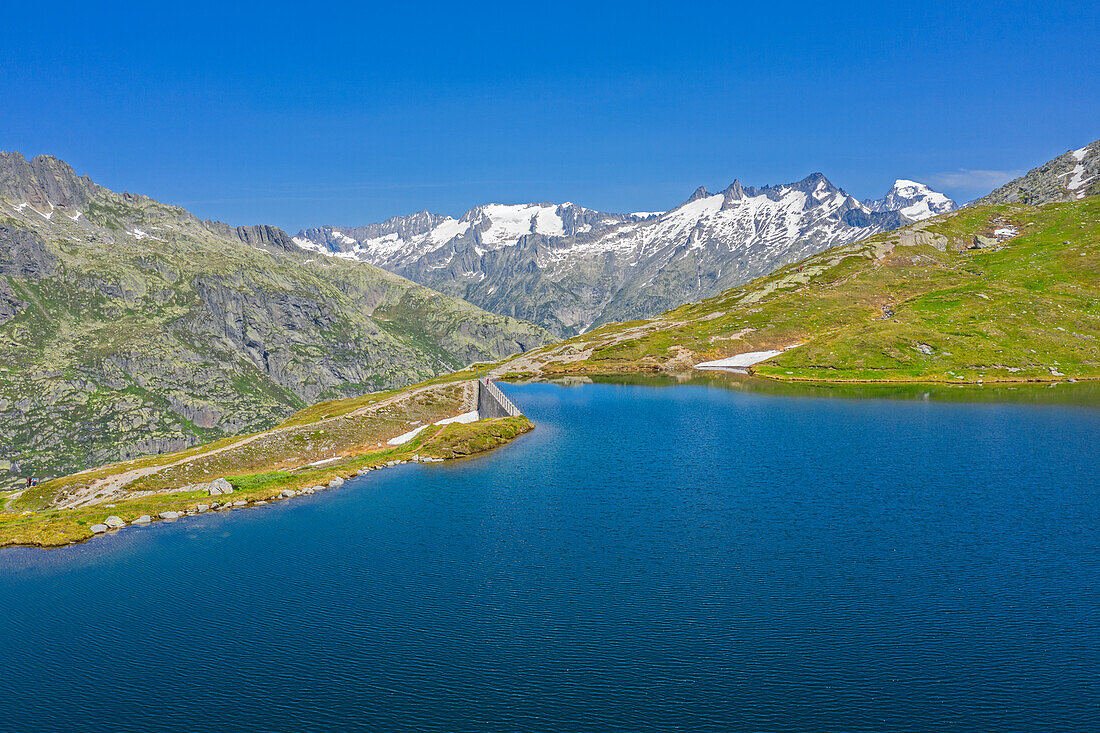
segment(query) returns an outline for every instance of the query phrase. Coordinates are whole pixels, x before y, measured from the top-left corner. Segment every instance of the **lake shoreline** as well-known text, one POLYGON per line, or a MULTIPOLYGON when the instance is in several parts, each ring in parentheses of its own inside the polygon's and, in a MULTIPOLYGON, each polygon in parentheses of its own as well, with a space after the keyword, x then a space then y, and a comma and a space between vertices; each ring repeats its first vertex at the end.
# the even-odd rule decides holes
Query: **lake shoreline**
POLYGON ((238 482, 229 494, 207 494, 208 488, 174 500, 170 491, 147 498, 162 502, 151 505, 143 502, 140 509, 125 507, 123 502, 60 510, 48 517, 35 517, 34 513, 17 515, 5 522, 0 518, 0 533, 7 529, 9 536, 0 535, 0 552, 8 548, 24 547, 48 550, 84 543, 100 535, 114 535, 120 530, 136 525, 141 526, 211 513, 258 507, 340 487, 347 481, 381 469, 408 464, 433 464, 475 457, 508 444, 535 427, 527 418, 507 418, 444 426, 441 432, 427 440, 410 440, 397 447, 379 452, 341 457, 345 465, 316 467, 306 464, 298 469, 314 469, 310 475, 282 482, 250 487, 240 481, 249 477, 229 477, 238 482), (61 525, 53 534, 37 539, 21 539, 19 534, 9 534, 22 523, 26 525, 61 525), (435 440, 453 434, 456 428, 465 430, 444 446, 437 445, 435 440), (106 520, 116 518, 124 523, 112 528, 106 520))

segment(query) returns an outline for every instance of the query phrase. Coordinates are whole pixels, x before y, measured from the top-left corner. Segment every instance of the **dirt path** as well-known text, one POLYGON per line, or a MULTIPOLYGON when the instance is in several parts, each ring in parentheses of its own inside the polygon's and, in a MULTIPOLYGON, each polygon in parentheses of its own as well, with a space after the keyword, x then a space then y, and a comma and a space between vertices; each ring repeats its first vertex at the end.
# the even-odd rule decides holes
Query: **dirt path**
POLYGON ((154 466, 142 467, 94 480, 88 485, 57 504, 57 508, 67 509, 103 503, 123 491, 123 487, 140 479, 168 468, 183 465, 202 458, 206 458, 223 452, 237 449, 259 439, 299 429, 306 426, 314 426, 352 416, 361 416, 404 401, 420 393, 438 388, 445 385, 434 384, 415 388, 363 406, 347 414, 325 418, 315 422, 278 428, 248 436, 221 447, 187 456, 171 462, 154 466), (97 501, 96 496, 103 494, 97 501))

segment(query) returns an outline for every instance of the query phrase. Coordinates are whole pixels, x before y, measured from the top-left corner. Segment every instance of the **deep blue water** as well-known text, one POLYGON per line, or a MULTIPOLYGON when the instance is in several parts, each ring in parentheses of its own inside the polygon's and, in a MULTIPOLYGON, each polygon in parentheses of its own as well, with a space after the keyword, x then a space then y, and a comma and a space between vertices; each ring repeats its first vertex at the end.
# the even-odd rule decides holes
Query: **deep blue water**
POLYGON ((1084 731, 1100 727, 1100 410, 1081 407, 773 397, 699 387, 533 386, 505 388, 537 423, 535 432, 477 460, 378 471, 333 491, 266 507, 135 528, 61 551, 0 551, 0 727, 16 730, 329 730, 1084 731))

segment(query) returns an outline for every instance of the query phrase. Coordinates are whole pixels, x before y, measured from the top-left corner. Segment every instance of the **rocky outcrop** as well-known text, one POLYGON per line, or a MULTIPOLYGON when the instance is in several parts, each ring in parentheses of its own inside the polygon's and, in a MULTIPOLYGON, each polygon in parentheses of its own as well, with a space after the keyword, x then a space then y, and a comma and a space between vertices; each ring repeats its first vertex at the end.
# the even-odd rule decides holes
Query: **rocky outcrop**
POLYGON ((209 483, 205 488, 209 496, 225 495, 232 494, 234 490, 233 486, 224 478, 219 478, 209 483))
POLYGON ((102 189, 86 176, 77 176, 69 165, 53 156, 43 155, 28 161, 19 152, 0 152, 0 197, 28 205, 43 213, 52 212, 55 207, 65 207, 81 211, 102 189))
POLYGON ((7 276, 25 279, 40 279, 54 276, 57 272, 60 262, 59 258, 49 249, 42 237, 33 231, 0 224, 0 276, 7 276))
POLYGON ((28 304, 28 303, 17 298, 6 277, 0 276, 0 326, 13 318, 21 312, 28 304))
POLYGON ((235 234, 240 241, 255 247, 263 247, 287 251, 294 251, 298 249, 289 236, 280 228, 268 225, 257 225, 255 226, 240 226, 235 229, 235 234))
POLYGON ((1089 195, 1100 195, 1100 139, 1077 150, 1069 151, 1031 170, 1026 174, 1008 183, 975 202, 974 205, 1020 203, 1035 206, 1050 203, 1077 200, 1089 195))

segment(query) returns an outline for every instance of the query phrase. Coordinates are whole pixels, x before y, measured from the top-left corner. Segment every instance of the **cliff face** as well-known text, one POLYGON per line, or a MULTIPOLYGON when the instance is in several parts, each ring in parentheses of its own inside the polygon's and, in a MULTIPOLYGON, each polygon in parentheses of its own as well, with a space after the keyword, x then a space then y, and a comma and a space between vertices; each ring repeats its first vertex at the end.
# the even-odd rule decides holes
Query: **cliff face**
POLYGON ((400 386, 459 368, 473 360, 496 359, 545 343, 549 335, 530 324, 486 312, 366 264, 321 258, 299 249, 282 230, 270 226, 236 227, 200 220, 185 211, 142 196, 114 193, 74 174, 67 165, 50 157, 27 161, 11 153, 0 155, 0 452, 0 461, 14 474, 54 475, 122 458, 185 447, 229 434, 268 427, 307 403, 400 386))

